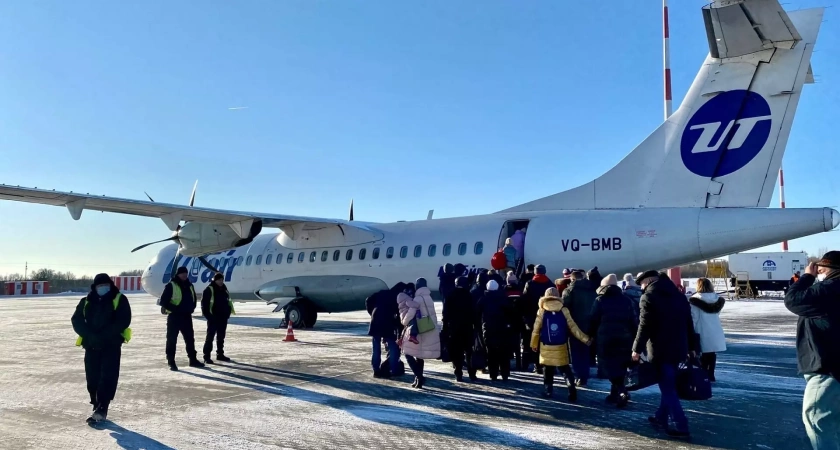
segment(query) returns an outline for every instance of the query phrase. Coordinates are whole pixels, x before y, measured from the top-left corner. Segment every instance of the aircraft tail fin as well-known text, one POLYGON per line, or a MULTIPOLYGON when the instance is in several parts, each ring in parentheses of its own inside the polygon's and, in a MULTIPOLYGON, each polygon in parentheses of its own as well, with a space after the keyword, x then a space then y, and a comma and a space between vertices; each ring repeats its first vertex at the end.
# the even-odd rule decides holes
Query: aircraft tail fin
POLYGON ((595 180, 579 187, 502 211, 509 212, 562 209, 598 209, 672 207, 768 207, 770 202, 797 106, 804 84, 813 82, 810 60, 823 17, 823 8, 785 12, 776 0, 746 0, 719 6, 717 2, 702 8, 710 51, 679 109, 613 168, 595 180))

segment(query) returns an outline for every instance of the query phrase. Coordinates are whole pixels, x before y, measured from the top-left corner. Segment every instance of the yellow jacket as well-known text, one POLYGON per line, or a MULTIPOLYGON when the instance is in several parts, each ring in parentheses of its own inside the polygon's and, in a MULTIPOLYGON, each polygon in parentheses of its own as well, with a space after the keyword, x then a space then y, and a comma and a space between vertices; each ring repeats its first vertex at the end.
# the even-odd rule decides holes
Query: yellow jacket
POLYGON ((591 343, 591 339, 584 333, 579 328, 572 318, 570 312, 563 304, 560 298, 554 297, 542 297, 539 302, 539 308, 536 320, 534 324, 531 340, 531 347, 535 348, 539 346, 540 364, 548 366, 565 366, 570 364, 567 344, 553 345, 547 345, 540 342, 540 335, 543 322, 543 318, 545 310, 555 312, 562 311, 572 335, 582 342, 588 345, 591 343))

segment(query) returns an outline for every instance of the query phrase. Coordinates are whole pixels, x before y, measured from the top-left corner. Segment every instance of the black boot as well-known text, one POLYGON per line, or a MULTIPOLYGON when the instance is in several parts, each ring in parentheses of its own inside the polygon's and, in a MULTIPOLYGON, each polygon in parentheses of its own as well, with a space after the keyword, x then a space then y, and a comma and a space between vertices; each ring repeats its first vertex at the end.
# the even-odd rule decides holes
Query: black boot
POLYGON ((545 385, 544 388, 542 395, 545 398, 551 398, 553 395, 553 386, 549 385, 545 385))
POLYGON ((216 360, 223 362, 231 362, 232 360, 228 357, 223 354, 217 354, 216 360))
POLYGON ((569 393, 568 398, 569 402, 574 403, 578 402, 577 401, 577 390, 574 384, 569 384, 569 393))
POLYGON ((98 406, 94 412, 91 417, 95 422, 101 422, 107 419, 108 408, 108 404, 103 404, 98 406))
POLYGON ((210 365, 214 364, 214 362, 210 357, 209 355, 204 355, 203 359, 205 364, 210 364, 210 365))
POLYGON ((463 372, 460 370, 459 370, 455 372, 456 381, 460 383, 461 382, 463 382, 463 372))
POLYGON ((198 368, 204 368, 205 366, 204 364, 199 361, 196 357, 192 357, 189 362, 189 366, 191 367, 198 368))
POLYGON ((621 394, 620 394, 616 403, 617 407, 617 408, 622 409, 626 407, 628 405, 629 401, 629 397, 627 394, 623 393, 621 394))
POLYGON ((475 371, 469 371, 468 374, 469 374, 469 378, 471 382, 475 382, 478 380, 477 375, 475 371))
POLYGON ((173 371, 177 371, 179 370, 173 358, 172 360, 168 360, 168 365, 170 370, 173 371))

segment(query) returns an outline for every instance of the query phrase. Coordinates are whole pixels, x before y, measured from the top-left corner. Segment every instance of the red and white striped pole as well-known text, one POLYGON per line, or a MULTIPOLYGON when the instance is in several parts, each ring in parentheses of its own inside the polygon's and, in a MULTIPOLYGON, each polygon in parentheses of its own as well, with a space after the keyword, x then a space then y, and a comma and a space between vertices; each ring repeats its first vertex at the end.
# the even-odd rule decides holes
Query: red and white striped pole
POLYGON ((672 113, 671 73, 670 66, 669 35, 669 21, 667 0, 663 0, 663 54, 664 76, 664 93, 665 99, 664 112, 666 121, 672 113))
MULTIPOLYGON (((785 208, 784 182, 783 172, 783 168, 780 164, 779 175, 780 197, 780 204, 781 208, 785 208)), ((788 241, 782 241, 782 248, 784 252, 788 252, 788 241)))

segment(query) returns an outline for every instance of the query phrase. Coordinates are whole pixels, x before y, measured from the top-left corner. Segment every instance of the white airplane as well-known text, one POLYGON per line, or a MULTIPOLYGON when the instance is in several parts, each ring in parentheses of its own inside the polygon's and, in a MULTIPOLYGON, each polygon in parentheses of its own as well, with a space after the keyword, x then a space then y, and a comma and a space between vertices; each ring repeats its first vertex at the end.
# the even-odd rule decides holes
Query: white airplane
POLYGON ((147 292, 159 297, 175 267, 187 266, 200 293, 215 270, 222 271, 235 301, 261 300, 285 308, 286 316, 296 327, 312 327, 319 312, 339 312, 363 309, 366 296, 397 283, 426 277, 434 291, 439 268, 447 262, 482 268, 489 266, 491 256, 516 229, 527 228, 524 262, 546 264, 550 275, 558 276, 563 267, 599 267, 604 274, 660 268, 721 256, 834 229, 840 222, 840 213, 830 208, 796 209, 768 209, 803 84, 814 82, 809 64, 823 16, 823 8, 785 12, 776 0, 748 0, 739 2, 716 2, 702 9, 711 50, 678 110, 611 170, 583 186, 495 213, 477 216, 391 223, 364 223, 356 221, 220 210, 192 206, 195 193, 187 206, 0 185, 0 199, 66 207, 76 221, 85 209, 160 218, 174 234, 168 239, 177 242, 162 249, 143 274, 142 283, 147 292), (265 228, 277 229, 273 234, 259 234, 265 228))

